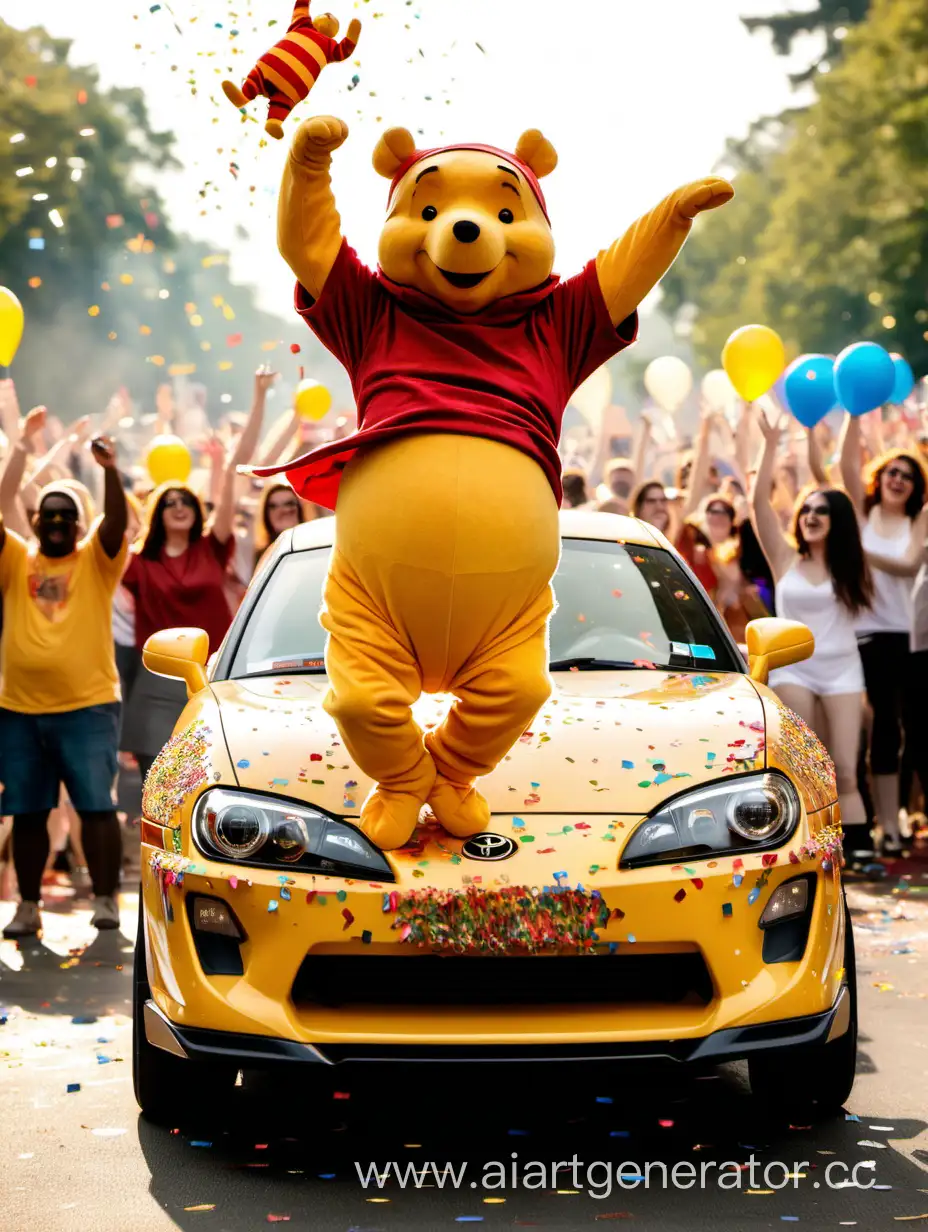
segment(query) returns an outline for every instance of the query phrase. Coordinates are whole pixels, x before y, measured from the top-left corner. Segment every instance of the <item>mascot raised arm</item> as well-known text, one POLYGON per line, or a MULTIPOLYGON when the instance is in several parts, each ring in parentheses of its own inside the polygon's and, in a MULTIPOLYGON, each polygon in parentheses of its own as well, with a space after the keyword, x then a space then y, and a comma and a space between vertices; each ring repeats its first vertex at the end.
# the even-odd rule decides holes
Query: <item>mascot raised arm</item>
POLYGON ((538 130, 524 133, 512 153, 477 143, 419 151, 405 128, 386 131, 374 151, 374 168, 391 182, 376 271, 365 267, 343 237, 330 183, 331 155, 347 138, 347 126, 336 118, 305 120, 295 136, 283 180, 279 208, 279 248, 297 278, 296 310, 350 375, 358 410, 358 431, 281 467, 256 471, 265 476, 284 471, 299 496, 337 510, 336 535, 320 619, 328 634, 325 658, 330 687, 325 704, 357 765, 376 782, 361 811, 361 828, 384 850, 407 843, 425 803, 448 833, 464 838, 487 829, 490 811, 475 782, 495 769, 549 697, 548 624, 553 605, 552 579, 559 557, 560 461, 557 448, 563 412, 574 389, 600 365, 636 339, 638 305, 671 265, 699 212, 720 206, 734 195, 729 183, 712 177, 678 189, 569 280, 553 275, 554 241, 540 180, 556 168, 556 151, 538 130), (411 709, 423 691, 454 695, 445 720, 425 734, 411 709))

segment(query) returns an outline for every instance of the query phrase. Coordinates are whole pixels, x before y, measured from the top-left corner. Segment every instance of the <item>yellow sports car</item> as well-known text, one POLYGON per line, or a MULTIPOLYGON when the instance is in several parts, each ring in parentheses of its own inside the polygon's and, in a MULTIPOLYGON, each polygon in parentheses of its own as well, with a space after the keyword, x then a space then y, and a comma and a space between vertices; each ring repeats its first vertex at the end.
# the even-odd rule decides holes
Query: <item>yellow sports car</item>
MULTIPOLYGON (((358 1061, 494 1059, 615 1061, 659 1057, 682 1063, 748 1059, 753 1090, 792 1116, 833 1113, 848 1096, 855 1075, 856 1009, 853 944, 841 882, 840 826, 833 767, 819 739, 765 687, 768 669, 809 657, 813 638, 804 626, 771 618, 748 626, 748 665, 695 578, 667 541, 644 523, 609 515, 565 512, 550 641, 554 694, 498 770, 480 784, 492 809, 492 830, 464 841, 448 836, 425 811, 410 845, 382 854, 357 827, 369 784, 353 764, 324 708, 323 635, 316 618, 333 539, 334 519, 312 521, 286 533, 261 565, 224 643, 208 662, 205 632, 167 629, 148 640, 144 660, 152 671, 186 680, 190 702, 147 779, 143 797, 142 900, 136 956, 134 1075, 138 1103, 152 1119, 175 1115, 178 1099, 196 1101, 254 1071, 299 1063, 337 1081, 358 1061), (802 1084, 781 1082, 784 1048, 802 1084)), ((423 728, 438 722, 452 699, 426 696, 416 706, 423 728)))

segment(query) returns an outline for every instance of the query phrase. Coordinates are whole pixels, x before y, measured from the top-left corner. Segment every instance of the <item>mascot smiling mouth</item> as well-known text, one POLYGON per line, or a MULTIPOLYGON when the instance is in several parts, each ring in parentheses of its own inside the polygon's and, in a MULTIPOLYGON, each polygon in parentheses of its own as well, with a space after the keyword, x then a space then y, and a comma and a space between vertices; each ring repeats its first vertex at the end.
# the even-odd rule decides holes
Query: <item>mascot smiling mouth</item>
POLYGON ((453 287, 460 289, 470 289, 475 287, 488 277, 493 271, 472 274, 449 271, 436 266, 444 278, 450 282, 453 287))

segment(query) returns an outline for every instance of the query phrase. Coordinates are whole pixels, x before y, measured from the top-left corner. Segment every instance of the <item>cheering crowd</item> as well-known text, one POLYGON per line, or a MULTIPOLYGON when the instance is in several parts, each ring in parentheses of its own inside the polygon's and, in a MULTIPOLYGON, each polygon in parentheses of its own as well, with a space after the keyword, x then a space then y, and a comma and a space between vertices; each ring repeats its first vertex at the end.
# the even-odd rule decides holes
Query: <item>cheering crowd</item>
MULTIPOLYGON (((256 375, 251 410, 187 440, 199 464, 187 479, 154 486, 142 462, 150 436, 176 427, 168 398, 140 438, 125 394, 117 395, 95 425, 89 418, 67 427, 41 407, 22 417, 12 381, 0 382, 0 816, 0 898, 13 894, 12 868, 21 901, 3 936, 21 939, 39 931, 43 879, 64 851, 76 893, 93 887, 95 927, 117 928, 123 829, 132 819, 117 811, 116 782, 120 769, 147 772, 186 703, 185 685, 147 672, 140 651, 152 632, 173 626, 203 627, 217 649, 259 560, 282 531, 329 512, 301 501, 285 483, 261 483, 239 469, 246 464, 270 465, 351 430, 350 418, 310 426, 288 411, 266 432, 265 407, 277 375, 262 368, 256 375)), ((928 751, 920 702, 928 685, 928 440, 916 409, 896 407, 800 430, 771 397, 742 406, 733 419, 705 406, 691 447, 642 413, 635 441, 614 433, 605 417, 599 439, 564 444, 564 507, 635 515, 662 532, 687 560, 740 644, 750 619, 773 614, 802 621, 813 630, 817 647, 811 660, 773 672, 769 684, 824 740, 835 762, 848 861, 865 865, 877 855, 897 858, 909 847, 928 777, 928 751)))

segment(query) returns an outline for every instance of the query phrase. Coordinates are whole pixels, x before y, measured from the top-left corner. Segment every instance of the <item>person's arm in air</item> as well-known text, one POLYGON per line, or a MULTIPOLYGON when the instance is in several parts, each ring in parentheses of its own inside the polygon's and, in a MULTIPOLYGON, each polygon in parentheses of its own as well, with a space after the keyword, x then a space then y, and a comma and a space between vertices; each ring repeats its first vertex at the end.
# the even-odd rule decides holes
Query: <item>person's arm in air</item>
POLYGON ((814 482, 824 488, 829 486, 829 481, 823 460, 819 440, 815 428, 806 428, 806 433, 808 448, 808 465, 814 482))
POLYGON ((646 461, 652 437, 652 424, 651 417, 645 412, 641 412, 639 419, 636 442, 632 460, 633 480, 633 487, 642 482, 644 478, 646 461))
POLYGON ((302 421, 295 409, 281 417, 277 423, 262 443, 262 450, 258 461, 261 467, 272 466, 279 460, 288 444, 299 431, 302 421))
POLYGON ((864 489, 861 471, 861 432, 860 419, 847 413, 840 437, 839 467, 842 484, 856 508, 859 517, 863 518, 865 514, 864 503, 864 489))
POLYGON ((757 419, 764 438, 764 446, 750 498, 751 518, 758 541, 771 569, 775 581, 779 581, 792 563, 795 552, 783 534, 778 517, 771 503, 771 493, 777 452, 782 432, 782 420, 771 425, 766 416, 762 412, 757 419))
MULTIPOLYGON (((211 535, 220 543, 226 543, 232 533, 235 507, 235 493, 239 467, 250 461, 257 445, 260 434, 267 392, 277 378, 277 374, 263 367, 256 374, 252 406, 231 458, 226 462, 217 496, 211 526, 211 535)), ((219 459, 214 458, 214 467, 219 459)))
POLYGON ((122 483, 116 463, 116 449, 111 437, 96 437, 91 445, 91 451, 95 460, 104 471, 104 514, 97 533, 101 547, 110 560, 115 560, 123 549, 128 520, 128 508, 122 483))
POLYGON ((695 512, 703 498, 708 494, 706 490, 711 460, 711 436, 715 414, 704 407, 701 415, 698 434, 682 514, 684 520, 695 512))
POLYGON ((10 451, 0 482, 0 514, 7 526, 27 538, 31 535, 30 529, 19 507, 19 498, 22 488, 27 459, 45 423, 47 412, 45 407, 35 407, 26 415, 19 438, 10 451))

